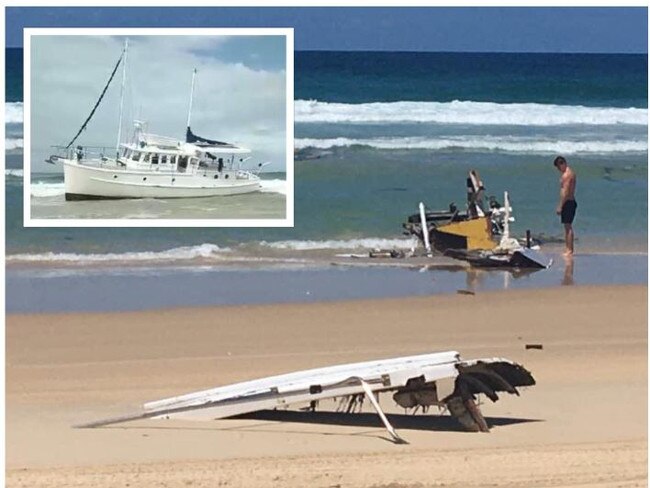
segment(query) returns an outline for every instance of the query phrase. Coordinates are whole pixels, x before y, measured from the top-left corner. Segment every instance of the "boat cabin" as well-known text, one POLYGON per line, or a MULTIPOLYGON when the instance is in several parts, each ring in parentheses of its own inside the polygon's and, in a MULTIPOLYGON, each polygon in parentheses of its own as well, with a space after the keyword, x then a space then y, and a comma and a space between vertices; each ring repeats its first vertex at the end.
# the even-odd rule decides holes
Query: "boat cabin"
POLYGON ((136 141, 129 144, 121 144, 121 149, 117 163, 127 168, 143 170, 188 173, 216 172, 220 173, 226 170, 239 170, 239 165, 247 159, 243 156, 251 152, 247 149, 235 146, 222 147, 212 146, 201 146, 151 134, 140 133, 136 141))

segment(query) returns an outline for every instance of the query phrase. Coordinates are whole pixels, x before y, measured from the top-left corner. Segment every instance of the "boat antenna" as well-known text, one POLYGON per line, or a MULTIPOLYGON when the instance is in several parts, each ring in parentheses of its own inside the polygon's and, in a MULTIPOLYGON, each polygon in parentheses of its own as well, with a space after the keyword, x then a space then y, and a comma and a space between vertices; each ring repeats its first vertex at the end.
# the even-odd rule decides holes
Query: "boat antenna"
POLYGON ((124 60, 123 64, 122 81, 120 93, 120 104, 119 117, 117 138, 116 147, 116 161, 119 157, 119 149, 121 138, 122 125, 123 113, 123 107, 125 86, 126 74, 126 66, 128 50, 128 39, 129 38, 125 39, 123 53, 124 60))
POLYGON ((73 145, 76 140, 86 127, 89 122, 93 116, 95 112, 102 100, 120 64, 125 56, 125 52, 122 52, 111 74, 109 79, 100 96, 87 118, 84 122, 79 130, 72 140, 71 140, 66 147, 67 150, 73 145))
POLYGON ((188 132, 190 130, 191 116, 193 100, 193 96, 195 83, 195 79, 197 71, 196 67, 193 70, 191 88, 189 106, 187 122, 187 128, 188 132))

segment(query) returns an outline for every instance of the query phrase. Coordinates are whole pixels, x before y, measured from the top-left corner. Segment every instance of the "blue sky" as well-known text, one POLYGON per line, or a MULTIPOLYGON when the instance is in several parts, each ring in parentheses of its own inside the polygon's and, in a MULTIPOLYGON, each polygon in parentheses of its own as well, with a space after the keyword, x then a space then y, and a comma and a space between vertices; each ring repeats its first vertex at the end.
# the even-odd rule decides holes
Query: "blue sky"
POLYGON ((378 50, 403 51, 546 52, 647 53, 648 40, 646 7, 563 8, 500 8, 442 8, 277 8, 242 7, 226 8, 96 8, 47 8, 13 7, 6 9, 6 41, 8 47, 22 47, 22 27, 295 27, 295 50, 378 50))

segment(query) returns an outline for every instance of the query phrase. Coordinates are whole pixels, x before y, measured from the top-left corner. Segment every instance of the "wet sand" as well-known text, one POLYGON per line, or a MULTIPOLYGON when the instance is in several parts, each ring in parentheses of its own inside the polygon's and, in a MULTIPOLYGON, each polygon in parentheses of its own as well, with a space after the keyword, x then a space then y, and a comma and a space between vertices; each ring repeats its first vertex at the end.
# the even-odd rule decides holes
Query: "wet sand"
POLYGON ((184 486, 324 486, 647 486, 647 286, 590 287, 586 286, 411 298, 322 303, 174 309, 142 312, 8 315, 6 328, 7 362, 7 401, 6 442, 7 486, 184 486), (490 434, 463 433, 449 417, 404 415, 386 395, 381 402, 408 445, 393 445, 368 404, 360 415, 334 414, 335 403, 322 402, 320 413, 281 412, 244 419, 203 422, 148 420, 99 429, 71 429, 72 424, 132 412, 143 402, 207 387, 294 370, 347 362, 446 350, 458 350, 465 358, 503 356, 521 363, 533 372, 538 384, 516 397, 504 394, 495 405, 486 400, 481 409, 493 427, 490 434), (525 350, 526 343, 543 344, 543 350, 525 350))

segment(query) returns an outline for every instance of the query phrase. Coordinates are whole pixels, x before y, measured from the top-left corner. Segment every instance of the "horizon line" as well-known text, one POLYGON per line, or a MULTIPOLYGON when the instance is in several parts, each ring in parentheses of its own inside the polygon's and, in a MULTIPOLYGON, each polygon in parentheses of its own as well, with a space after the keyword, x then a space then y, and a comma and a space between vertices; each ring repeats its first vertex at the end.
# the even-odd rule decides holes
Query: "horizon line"
POLYGON ((294 52, 379 52, 402 53, 430 53, 453 54, 589 54, 606 55, 610 54, 637 55, 648 55, 648 52, 613 52, 579 51, 473 51, 451 50, 408 50, 398 49, 394 50, 378 49, 295 49, 294 52))
MULTIPOLYGON (((609 55, 648 55, 648 51, 642 52, 614 52, 592 51, 474 51, 452 50, 433 50, 415 49, 413 50, 403 49, 338 49, 318 48, 320 49, 294 49, 294 53, 305 52, 340 52, 351 53, 355 52, 362 53, 427 53, 450 54, 556 54, 609 55)), ((24 49, 24 46, 6 46, 4 50, 11 49, 24 49)))

